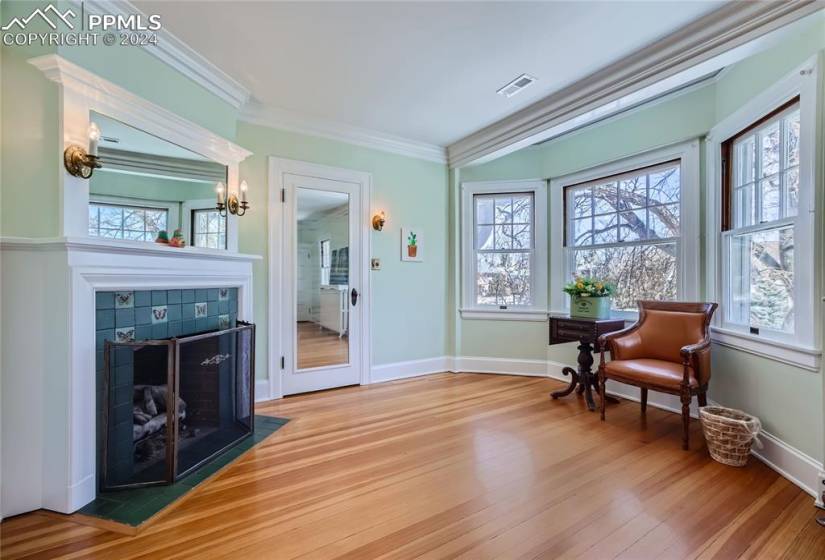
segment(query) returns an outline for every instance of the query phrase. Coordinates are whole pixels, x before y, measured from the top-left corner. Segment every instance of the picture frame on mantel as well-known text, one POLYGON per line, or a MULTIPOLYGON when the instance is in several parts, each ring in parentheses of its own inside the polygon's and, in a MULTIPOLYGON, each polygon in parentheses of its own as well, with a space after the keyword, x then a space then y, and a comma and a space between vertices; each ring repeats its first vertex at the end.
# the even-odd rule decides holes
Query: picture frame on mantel
POLYGON ((422 236, 420 228, 408 226, 401 228, 401 260, 405 262, 423 262, 422 241, 422 236))

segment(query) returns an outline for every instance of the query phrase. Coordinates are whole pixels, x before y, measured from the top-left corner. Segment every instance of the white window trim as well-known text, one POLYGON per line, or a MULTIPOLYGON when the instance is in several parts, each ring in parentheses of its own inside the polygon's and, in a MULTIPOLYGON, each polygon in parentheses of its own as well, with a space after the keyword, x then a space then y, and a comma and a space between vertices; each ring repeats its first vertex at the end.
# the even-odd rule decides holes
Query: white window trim
MULTIPOLYGON (((181 209, 181 230, 188 245, 193 247, 191 215, 193 210, 212 210, 216 209, 215 203, 215 199, 211 198, 209 199, 198 199, 183 201, 181 209)), ((230 224, 228 219, 226 225, 227 245, 228 245, 229 230, 230 224)))
POLYGON ((539 179, 516 181, 494 181, 464 182, 461 187, 462 199, 461 213, 462 281, 462 305, 460 309, 462 319, 479 319, 533 321, 546 321, 547 314, 547 181, 539 179), (513 306, 505 310, 499 309, 495 306, 483 306, 475 304, 474 225, 473 197, 477 194, 512 193, 526 193, 534 193, 534 232, 535 254, 531 291, 534 297, 532 306, 513 306))
MULTIPOLYGON (((551 312, 562 314, 569 312, 569 297, 561 290, 571 274, 570 253, 563 245, 565 224, 564 215, 564 191, 566 187, 679 159, 681 192, 680 201, 679 277, 677 287, 677 297, 681 300, 699 301, 700 297, 700 273, 698 264, 700 260, 700 188, 699 139, 688 141, 649 151, 550 180, 550 260, 551 312)), ((637 312, 612 312, 615 317, 632 320, 637 316, 637 312)))
POLYGON ((172 201, 164 201, 113 196, 107 195, 97 195, 91 194, 89 203, 95 203, 112 205, 117 206, 126 206, 140 208, 154 208, 167 210, 167 231, 172 232, 178 228, 180 209, 180 203, 172 201))
POLYGON ((819 248, 816 242, 816 218, 812 216, 816 207, 816 189, 809 186, 821 184, 822 176, 821 150, 816 142, 820 126, 820 55, 816 55, 746 103, 737 111, 716 125, 706 138, 706 217, 706 282, 708 299, 721 302, 710 331, 712 339, 719 344, 813 371, 818 371, 821 357, 820 340, 820 274, 819 248), (799 216, 809 215, 813 217, 796 225, 794 242, 800 253, 809 258, 795 258, 795 290, 798 303, 795 307, 797 330, 792 342, 752 335, 743 328, 725 323, 724 286, 724 268, 721 228, 721 143, 796 96, 800 96, 800 189, 799 216))

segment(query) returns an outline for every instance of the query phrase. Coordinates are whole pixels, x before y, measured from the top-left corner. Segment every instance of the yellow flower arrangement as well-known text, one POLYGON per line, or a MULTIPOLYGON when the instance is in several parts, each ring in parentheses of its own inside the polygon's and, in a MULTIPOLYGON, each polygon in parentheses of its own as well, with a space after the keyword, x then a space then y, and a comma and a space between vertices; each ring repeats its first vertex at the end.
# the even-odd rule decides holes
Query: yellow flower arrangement
POLYGON ((610 297, 615 291, 615 287, 610 283, 604 280, 586 277, 576 276, 573 281, 565 285, 563 291, 573 296, 588 297, 610 297))

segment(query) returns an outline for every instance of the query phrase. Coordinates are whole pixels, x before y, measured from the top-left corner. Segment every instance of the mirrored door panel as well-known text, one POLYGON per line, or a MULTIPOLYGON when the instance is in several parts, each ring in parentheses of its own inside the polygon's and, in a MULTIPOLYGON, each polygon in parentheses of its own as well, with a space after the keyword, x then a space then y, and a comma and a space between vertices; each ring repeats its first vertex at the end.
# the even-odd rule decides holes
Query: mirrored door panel
POLYGON ((350 294, 350 197, 349 193, 300 187, 296 191, 297 248, 296 261, 296 313, 297 371, 346 365, 350 362, 349 326, 350 294))

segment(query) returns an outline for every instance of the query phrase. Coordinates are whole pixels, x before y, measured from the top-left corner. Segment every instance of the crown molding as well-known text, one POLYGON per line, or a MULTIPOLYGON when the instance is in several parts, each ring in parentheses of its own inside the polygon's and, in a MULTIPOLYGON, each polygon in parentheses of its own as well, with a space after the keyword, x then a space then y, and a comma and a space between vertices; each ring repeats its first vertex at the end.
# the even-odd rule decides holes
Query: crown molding
MULTIPOLYGON (((237 109, 245 105, 250 98, 250 91, 240 83, 190 47, 165 28, 156 31, 158 38, 157 45, 147 45, 143 47, 145 51, 179 72, 205 89, 237 109)), ((127 0, 110 1, 101 0, 84 0, 85 11, 97 14, 127 15, 146 15, 127 0)), ((72 0, 76 4, 80 4, 80 0, 72 0)))
POLYGON ((89 101, 93 101, 96 110, 118 114, 118 120, 189 149, 194 152, 225 165, 238 164, 253 153, 219 136, 207 129, 183 118, 172 112, 140 97, 56 54, 49 54, 29 59, 28 62, 40 70, 50 80, 59 84, 65 89, 89 101))
POLYGON ((340 141, 349 144, 443 164, 447 162, 445 148, 435 145, 416 141, 369 129, 359 127, 330 120, 299 115, 291 112, 262 105, 253 101, 247 104, 239 116, 239 120, 272 128, 340 141))
POLYGON ((550 129, 617 102, 645 88, 697 66, 763 35, 822 9, 825 5, 821 0, 800 0, 793 2, 732 2, 610 66, 545 97, 523 109, 446 147, 450 167, 459 167, 500 156, 542 139, 541 134, 550 129))

